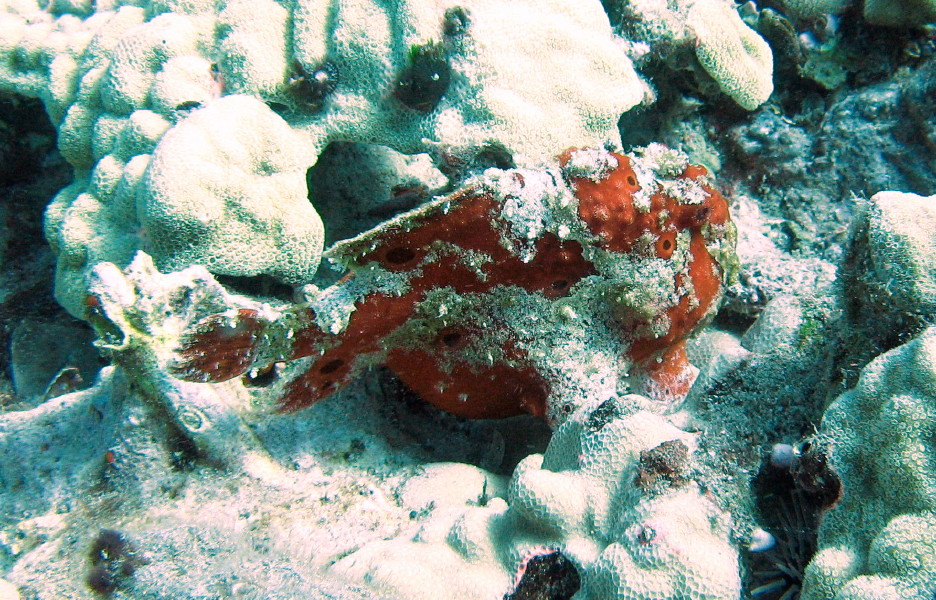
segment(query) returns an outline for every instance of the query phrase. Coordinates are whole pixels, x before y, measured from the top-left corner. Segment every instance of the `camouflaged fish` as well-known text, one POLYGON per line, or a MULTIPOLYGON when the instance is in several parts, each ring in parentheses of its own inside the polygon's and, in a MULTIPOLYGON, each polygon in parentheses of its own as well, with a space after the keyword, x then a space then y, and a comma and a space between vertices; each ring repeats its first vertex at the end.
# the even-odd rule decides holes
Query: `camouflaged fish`
POLYGON ((452 195, 439 198, 330 249, 327 256, 350 269, 346 277, 305 303, 280 312, 243 308, 205 318, 184 336, 174 369, 177 376, 192 381, 219 382, 280 362, 314 356, 309 369, 287 384, 278 409, 294 412, 334 393, 366 367, 383 363, 423 399, 450 413, 471 418, 501 418, 525 412, 556 419, 585 399, 637 391, 670 403, 686 395, 696 373, 686 360, 685 339, 714 316, 726 282, 736 269, 735 232, 725 199, 715 190, 704 168, 689 165, 684 156, 658 144, 627 156, 600 149, 574 149, 561 155, 557 168, 489 170, 452 195))

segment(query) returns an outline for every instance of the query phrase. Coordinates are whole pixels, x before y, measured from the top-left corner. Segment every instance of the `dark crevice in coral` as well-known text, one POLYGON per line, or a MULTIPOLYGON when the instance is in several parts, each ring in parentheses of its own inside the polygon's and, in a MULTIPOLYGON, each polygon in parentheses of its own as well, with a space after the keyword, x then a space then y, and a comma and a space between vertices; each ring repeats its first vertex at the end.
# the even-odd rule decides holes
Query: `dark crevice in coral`
POLYGON ((166 442, 172 468, 177 471, 185 472, 194 470, 198 463, 205 458, 204 455, 191 438, 181 431, 177 431, 168 437, 166 442))
POLYGON ((234 293, 257 297, 273 298, 285 301, 295 301, 295 292, 293 286, 283 283, 266 274, 251 276, 234 276, 219 274, 213 275, 217 281, 234 293))
POLYGON ((826 448, 812 440, 807 439, 794 446, 787 446, 766 457, 757 475, 752 482, 752 490, 761 527, 773 536, 773 545, 761 551, 747 553, 744 557, 748 597, 758 600, 797 600, 805 569, 817 549, 817 531, 822 515, 838 501, 842 488, 840 480, 828 465, 826 448))
POLYGON ((350 142, 332 142, 321 153, 315 165, 308 170, 306 178, 311 201, 322 219, 325 227, 325 242, 326 248, 337 241, 350 238, 374 227, 397 214, 413 208, 428 198, 427 191, 400 187, 389 190, 385 201, 375 198, 378 203, 374 205, 368 204, 368 198, 355 197, 355 192, 362 186, 357 182, 376 182, 386 177, 379 170, 387 168, 379 161, 368 156, 367 145, 350 142), (350 157, 359 156, 360 171, 352 174, 345 167, 350 157))
POLYGON ((581 587, 581 580, 577 570, 572 562, 559 551, 530 557, 522 568, 522 575, 513 592, 505 595, 503 600, 570 600, 581 587))
MULTIPOLYGON (((45 208, 53 196, 73 180, 72 168, 57 151, 55 130, 40 101, 0 91, 0 285, 0 346, 9 350, 14 330, 26 321, 37 323, 60 323, 74 328, 87 329, 86 325, 72 318, 58 305, 53 296, 55 259, 44 238, 43 219, 45 208)), ((0 405, 7 405, 15 400, 10 394, 10 381, 12 377, 12 360, 8 350, 0 354, 0 366, 8 379, 0 384, 0 405)), ((82 386, 90 385, 91 381, 83 381, 82 386)), ((89 346, 86 352, 96 354, 89 346)))
POLYGON ((737 335, 741 335, 753 325, 757 318, 757 314, 748 314, 733 310, 728 310, 723 307, 716 315, 712 322, 712 326, 720 330, 729 332, 737 335))
POLYGON ((365 376, 375 384, 374 394, 378 399, 380 409, 393 425, 390 444, 400 449, 405 445, 416 444, 422 459, 432 462, 444 462, 449 461, 469 463, 501 475, 510 475, 521 460, 530 454, 544 452, 552 433, 543 420, 527 415, 491 420, 461 418, 445 412, 426 402, 402 383, 389 368, 381 367, 365 376))

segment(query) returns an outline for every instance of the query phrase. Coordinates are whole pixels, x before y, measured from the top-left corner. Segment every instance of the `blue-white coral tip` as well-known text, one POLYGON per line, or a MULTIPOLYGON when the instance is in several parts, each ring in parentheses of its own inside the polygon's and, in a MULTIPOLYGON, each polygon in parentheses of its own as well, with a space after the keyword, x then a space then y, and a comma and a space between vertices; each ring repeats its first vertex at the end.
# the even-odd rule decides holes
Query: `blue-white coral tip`
POLYGON ((797 457, 797 450, 790 444, 777 443, 772 446, 770 458, 770 465, 778 469, 789 470, 793 465, 797 457))
POLYGON ((759 528, 755 528, 752 532, 748 548, 750 552, 763 552, 769 550, 775 546, 776 540, 774 536, 766 530, 759 528))

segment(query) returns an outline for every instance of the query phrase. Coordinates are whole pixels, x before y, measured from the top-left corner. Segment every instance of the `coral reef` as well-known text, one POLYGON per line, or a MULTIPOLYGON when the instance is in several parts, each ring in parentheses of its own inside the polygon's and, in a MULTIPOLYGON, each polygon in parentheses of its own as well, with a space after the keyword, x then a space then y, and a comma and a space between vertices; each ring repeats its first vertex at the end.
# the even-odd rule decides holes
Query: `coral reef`
POLYGON ((712 2, 694 2, 689 10, 688 17, 689 25, 696 37, 696 56, 703 67, 715 80, 721 89, 743 108, 751 111, 764 103, 773 91, 773 57, 770 47, 759 35, 742 21, 736 10, 724 4, 712 2))
MULTIPOLYGON (((0 557, 6 576, 25 593, 38 597, 85 599, 96 585, 115 584, 114 596, 200 598, 221 594, 254 598, 381 598, 357 584, 321 575, 321 567, 358 547, 363 540, 393 536, 410 513, 384 499, 407 470, 440 456, 405 436, 408 417, 402 407, 393 419, 379 417, 381 404, 360 390, 347 394, 352 408, 315 417, 261 424, 248 420, 253 389, 237 381, 212 387, 162 378, 169 355, 161 339, 177 337, 186 320, 155 318, 168 312, 197 318, 232 300, 201 266, 163 276, 142 253, 123 274, 112 265, 101 265, 94 271, 92 288, 98 301, 92 321, 102 328, 100 344, 116 364, 105 368, 93 388, 53 398, 33 408, 0 413, 0 479, 3 483, 0 557), (116 529, 133 544, 132 554, 95 560, 96 533, 116 529), (348 517, 360 520, 359 526, 332 527, 348 517), (374 499, 370 506, 359 506, 352 500, 366 495, 374 499), (190 560, 202 565, 199 569, 187 568, 190 560)), ((453 458, 464 461, 471 455, 451 448, 453 458)), ((451 438, 466 437, 464 432, 449 428, 451 438)))
POLYGON ((870 22, 878 25, 895 26, 915 26, 919 27, 928 24, 936 23, 936 3, 932 0, 865 0, 863 12, 865 18, 870 22))
POLYGON ((863 369, 857 386, 834 401, 823 417, 820 435, 830 441, 830 463, 842 480, 843 497, 823 518, 819 531, 819 551, 806 570, 802 596, 805 600, 865 598, 929 598, 936 583, 936 569, 932 541, 936 526, 936 475, 933 471, 933 445, 936 411, 936 330, 929 328, 913 340, 878 357, 863 369))
POLYGON ((328 254, 351 267, 352 275, 282 314, 244 307, 207 318, 184 341, 176 371, 191 381, 223 381, 286 360, 316 356, 307 372, 288 384, 279 410, 294 411, 329 395, 369 365, 382 361, 424 399, 456 415, 477 418, 500 418, 524 411, 556 420, 590 397, 624 387, 628 376, 655 398, 673 403, 685 395, 695 376, 685 357, 685 338, 712 317, 724 284, 734 273, 734 232, 725 201, 710 185, 703 169, 688 165, 684 157, 658 145, 628 156, 597 150, 573 150, 561 157, 562 171, 489 170, 465 189, 404 214, 359 237, 337 244, 328 254), (585 377, 579 372, 582 361, 594 367, 585 377), (604 351, 595 350, 595 341, 604 339, 604 351), (556 348, 567 358, 556 363, 556 348))
POLYGON ((933 441, 936 339, 936 175, 936 45, 932 0, 318 0, 0 0, 0 347, 0 491, 0 598, 22 600, 144 599, 479 600, 791 600, 931 600, 936 585, 933 441))
POLYGON ((692 472, 694 437, 653 412, 653 402, 638 396, 623 396, 577 412, 558 427, 545 453, 530 455, 517 466, 505 496, 489 498, 446 512, 448 516, 428 521, 407 537, 369 544, 333 565, 337 573, 364 575, 387 593, 408 598, 435 598, 444 590, 452 598, 525 597, 528 570, 546 558, 568 565, 552 576, 559 589, 580 585, 574 597, 590 600, 703 598, 733 600, 740 594, 736 551, 728 541, 728 520, 691 478, 663 478, 653 485, 646 485, 647 473, 665 464, 665 471, 692 472), (649 466, 646 456, 663 446, 680 447, 683 451, 666 453, 667 457, 649 466), (405 565, 418 565, 427 573, 415 579, 405 565), (452 523, 447 530, 439 526, 447 521, 452 523))
POLYGON ((935 198, 883 191, 866 202, 856 220, 844 276, 848 315, 874 349, 889 349, 862 368, 856 386, 839 396, 823 414, 819 435, 829 447, 829 463, 842 481, 842 500, 825 515, 819 529, 819 552, 806 570, 803 598, 901 597, 922 599, 932 593, 936 571, 924 558, 933 554, 929 535, 934 523, 933 486, 936 481, 931 462, 936 396, 936 332, 931 325, 936 319, 936 309, 932 304, 936 268, 933 261, 935 198), (854 527, 858 513, 862 527, 854 527))
MULTIPOLYGON (((60 192, 47 209, 45 226, 49 242, 58 259, 56 287, 57 299, 76 316, 83 316, 81 308, 89 267, 104 261, 126 265, 140 246, 152 252, 162 270, 174 270, 196 263, 227 275, 253 275, 264 273, 290 283, 308 282, 315 273, 320 259, 323 237, 321 220, 306 198, 305 171, 315 156, 309 152, 306 141, 260 101, 246 96, 228 96, 217 100, 212 111, 197 111, 163 135, 147 155, 129 151, 123 156, 106 155, 95 166, 89 181, 80 179, 60 192)), ((129 118, 128 129, 141 119, 163 120, 156 113, 138 109, 129 118)), ((161 136, 168 122, 157 130, 161 136)))
MULTIPOLYGON (((830 97, 828 102, 805 107, 795 120, 765 110, 732 128, 723 139, 726 154, 732 156, 732 164, 718 174, 723 178, 736 171, 735 203, 731 214, 739 226, 739 258, 742 267, 738 285, 728 289, 726 307, 729 311, 755 316, 771 298, 801 290, 808 294, 831 285, 843 260, 851 223, 858 216, 856 197, 867 198, 885 190, 900 190, 926 196, 936 193, 936 179, 930 163, 936 125, 932 118, 932 92, 936 83, 936 64, 931 61, 891 79, 867 85, 847 95, 830 97)), ((820 102, 820 97, 815 96, 809 102, 820 102)))
POLYGON ((846 258, 844 281, 846 292, 852 301, 848 306, 853 318, 875 337, 889 336, 896 332, 913 332, 936 319, 936 241, 932 233, 936 230, 936 196, 925 197, 910 193, 880 192, 864 203, 856 219, 849 252, 846 258))
POLYGON ((719 0, 683 0, 665 3, 641 0, 626 2, 607 2, 609 13, 618 31, 630 44, 630 52, 639 70, 651 76, 652 83, 659 87, 659 91, 668 96, 673 72, 690 71, 695 73, 698 87, 713 96, 719 96, 719 90, 744 109, 753 110, 767 101, 773 90, 773 58, 771 49, 760 35, 740 18, 735 3, 719 0), (661 64, 666 65, 667 72, 656 73, 661 64))
POLYGON ((445 26, 448 3, 425 0, 384 5, 366 0, 343 1, 332 10, 302 6, 289 10, 271 0, 262 4, 232 1, 216 9, 209 3, 114 6, 52 5, 48 13, 32 2, 5 3, 0 29, 4 41, 0 54, 0 88, 41 98, 58 130, 61 153, 76 168, 76 179, 53 203, 45 227, 58 258, 57 298, 78 318, 90 268, 103 260, 126 267, 137 249, 148 250, 162 268, 173 269, 195 261, 222 275, 270 275, 288 283, 309 283, 318 265, 321 236, 316 213, 307 202, 303 175, 331 140, 375 142, 406 152, 430 151, 451 164, 467 160, 493 140, 518 163, 538 162, 574 145, 596 145, 617 140, 617 116, 643 99, 644 86, 613 39, 598 2, 530 4, 475 0, 461 4, 462 27, 445 26), (448 85, 442 90, 419 81, 441 79, 444 71, 448 85), (433 94, 432 107, 420 100, 419 94, 433 94), (433 73, 427 55, 444 66, 433 73), (577 60, 568 60, 566 48, 575 48, 577 60), (267 16, 261 23, 254 18, 258 10, 267 16))
MULTIPOLYGON (((920 27, 936 22, 936 4, 931 0, 863 0, 862 5, 864 18, 871 24, 895 27, 920 27)), ((830 14, 840 14, 856 2, 849 0, 786 0, 782 3, 795 16, 801 18, 815 18, 830 14)))
POLYGON ((841 12, 847 7, 847 2, 840 0, 786 0, 783 4, 784 8, 792 15, 799 18, 816 18, 828 14, 836 14, 841 12))

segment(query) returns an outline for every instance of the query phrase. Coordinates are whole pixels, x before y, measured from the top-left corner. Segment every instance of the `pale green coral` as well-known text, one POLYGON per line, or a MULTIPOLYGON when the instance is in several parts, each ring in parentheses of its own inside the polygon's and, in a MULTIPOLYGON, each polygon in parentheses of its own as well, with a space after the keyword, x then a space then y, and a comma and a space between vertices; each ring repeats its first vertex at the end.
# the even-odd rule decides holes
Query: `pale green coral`
POLYGON ((696 55, 702 65, 724 92, 742 107, 748 110, 753 110, 765 102, 773 91, 773 62, 772 53, 767 43, 741 19, 736 10, 720 2, 709 0, 700 0, 693 4, 688 13, 689 25, 696 35, 696 55))
POLYGON ((849 3, 848 0, 785 0, 784 5, 787 12, 792 16, 805 19, 813 19, 826 14, 837 14, 843 11, 849 3))
POLYGON ((322 236, 317 215, 307 203, 301 175, 333 139, 377 143, 408 153, 430 151, 449 160, 470 157, 492 144, 519 163, 543 162, 571 146, 616 144, 618 116, 642 100, 646 89, 613 36, 599 2, 469 0, 457 3, 465 15, 461 28, 445 30, 446 11, 457 5, 449 0, 361 0, 284 4, 272 0, 208 2, 154 1, 124 6, 117 2, 80 2, 44 3, 6 0, 0 3, 0 89, 41 98, 58 130, 61 153, 76 168, 76 182, 57 197, 45 229, 59 257, 57 295, 72 314, 82 317, 88 270, 102 260, 125 266, 134 249, 149 249, 160 267, 174 270, 194 261, 226 275, 267 274, 289 283, 308 282, 317 267, 322 236), (393 95, 417 47, 439 47, 452 79, 437 105, 406 106, 393 95), (327 72, 330 80, 322 92, 311 91, 309 80, 327 72), (253 99, 228 100, 227 95, 245 95, 253 99), (270 137, 258 134, 262 127, 272 128, 270 137))
MULTIPOLYGON (((863 0, 863 16, 871 24, 898 27, 921 27, 927 24, 936 23, 936 0, 863 0)), ((855 4, 854 0, 786 0, 784 6, 794 16, 806 19, 816 18, 826 14, 838 14, 844 12, 850 5, 855 4)))
POLYGON ((860 228, 858 244, 860 253, 866 262, 866 272, 863 276, 868 286, 873 287, 882 305, 890 305, 896 309, 921 315, 936 314, 936 204, 936 196, 925 197, 910 193, 894 192, 879 192, 863 205, 857 218, 860 228))
POLYGON ((83 317, 86 270, 104 260, 125 266, 138 248, 152 252, 160 269, 178 270, 190 264, 202 264, 216 272, 244 276, 265 273, 294 284, 310 281, 318 265, 323 239, 322 222, 308 201, 305 180, 306 165, 313 161, 303 138, 259 101, 243 95, 222 98, 175 126, 163 137, 170 124, 153 112, 141 109, 129 114, 114 137, 97 139, 107 150, 87 178, 80 178, 57 196, 46 212, 46 236, 58 256, 56 297, 72 314, 83 317))
POLYGON ((807 569, 802 596, 805 600, 849 600, 930 599, 936 582, 936 423, 936 328, 930 328, 913 340, 878 357, 863 369, 857 387, 841 395, 824 413, 820 434, 831 443, 830 462, 842 482, 843 497, 822 519, 819 534, 819 550, 807 569))
MULTIPOLYGON (((746 110, 753 110, 765 102, 772 92, 772 52, 766 41, 740 18, 737 3, 729 0, 607 0, 605 2, 621 36, 628 41, 630 51, 639 67, 650 64, 661 65, 678 72, 690 66, 698 77, 701 90, 707 94, 718 95, 718 89, 746 110)), ((668 84, 655 77, 662 89, 668 84)), ((696 140, 688 139, 684 143, 699 145, 696 140)), ((716 159, 705 164, 717 164, 716 159)))
MULTIPOLYGON (((695 444, 692 436, 650 412, 626 413, 644 402, 639 396, 604 403, 584 418, 571 419, 558 428, 538 470, 517 468, 508 498, 534 529, 566 531, 565 551, 584 569, 581 597, 589 600, 707 598, 736 598, 740 591, 736 550, 728 542, 728 520, 692 481, 665 484, 665 492, 638 487, 637 483, 641 454, 665 443, 683 445, 690 453, 695 444), (586 506, 584 511, 562 510, 564 504, 574 507, 574 498, 583 498, 586 506), (534 511, 526 498, 535 499, 542 508, 534 511)), ((535 455, 525 461, 537 460, 535 455)))
POLYGON ((932 322, 936 309, 936 224, 936 196, 926 197, 900 192, 881 192, 859 205, 851 238, 849 252, 843 270, 843 281, 846 295, 854 300, 848 304, 853 319, 877 339, 887 339, 897 332, 910 331, 932 322))
MULTIPOLYGON (((728 541, 729 521, 695 483, 684 479, 637 485, 641 453, 668 443, 685 448, 687 461, 695 442, 692 435, 671 425, 665 418, 640 409, 650 402, 638 396, 628 396, 580 411, 559 426, 544 455, 529 455, 516 467, 505 498, 495 497, 475 506, 443 504, 414 536, 370 544, 338 562, 333 568, 344 575, 377 583, 384 593, 413 599, 432 598, 483 599, 505 596, 516 584, 515 576, 529 558, 557 551, 572 562, 582 585, 575 597, 584 600, 735 600, 740 594, 737 552, 728 541)), ((477 498, 484 476, 473 476, 477 498)))
POLYGON ((322 223, 306 196, 306 166, 315 160, 304 139, 259 101, 248 96, 231 96, 222 98, 182 122, 162 138, 154 153, 137 194, 137 208, 141 224, 144 248, 153 253, 161 270, 178 270, 190 264, 201 264, 215 272, 246 276, 264 273, 293 284, 309 281, 315 273, 323 243, 322 223))

